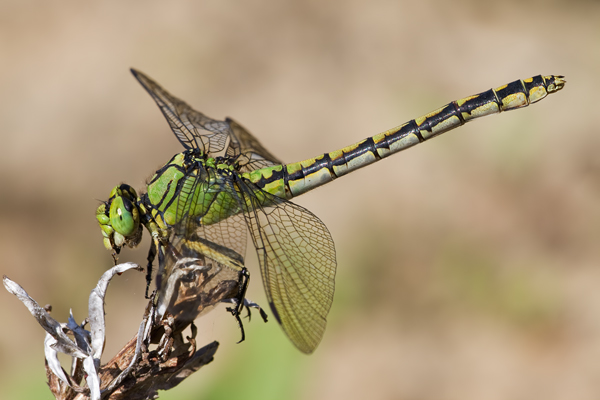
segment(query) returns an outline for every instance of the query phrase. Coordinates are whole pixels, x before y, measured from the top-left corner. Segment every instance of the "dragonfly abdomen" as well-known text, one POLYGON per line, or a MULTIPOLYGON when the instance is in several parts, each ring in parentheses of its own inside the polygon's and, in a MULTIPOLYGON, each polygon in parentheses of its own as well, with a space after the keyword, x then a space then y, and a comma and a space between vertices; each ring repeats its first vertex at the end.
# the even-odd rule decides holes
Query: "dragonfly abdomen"
POLYGON ((521 108, 542 99, 548 95, 561 89, 565 83, 564 76, 545 76, 539 75, 528 79, 516 81, 478 94, 454 101, 434 111, 399 126, 336 151, 296 163, 285 165, 278 178, 285 182, 287 198, 297 196, 331 181, 336 178, 375 162, 381 159, 460 126, 474 119, 503 111, 521 108))

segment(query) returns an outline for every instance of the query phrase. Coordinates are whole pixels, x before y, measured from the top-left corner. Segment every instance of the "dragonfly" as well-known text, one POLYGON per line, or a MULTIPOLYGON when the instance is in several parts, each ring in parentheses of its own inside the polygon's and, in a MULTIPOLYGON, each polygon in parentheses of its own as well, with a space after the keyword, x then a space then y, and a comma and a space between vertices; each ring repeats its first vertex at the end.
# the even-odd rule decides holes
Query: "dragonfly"
MULTIPOLYGON (((322 339, 326 326, 326 319, 333 301, 336 270, 336 254, 333 240, 325 224, 309 210, 294 203, 291 199, 354 171, 483 116, 526 107, 563 88, 566 82, 562 75, 539 75, 511 83, 454 101, 425 115, 341 149, 298 162, 285 164, 268 151, 255 137, 233 119, 215 120, 193 109, 183 101, 170 94, 149 77, 132 68, 134 76, 155 101, 184 150, 174 156, 147 181, 146 191, 139 195, 130 185, 122 184, 111 190, 109 199, 98 207, 96 217, 101 227, 105 247, 113 252, 115 260, 122 247, 135 247, 140 243, 143 227, 151 234, 152 242, 148 255, 147 281, 149 286, 152 276, 152 265, 157 255, 160 262, 155 285, 168 280, 176 261, 166 264, 166 254, 193 242, 194 257, 202 256, 232 271, 243 271, 248 231, 257 253, 263 284, 271 311, 287 336, 300 351, 308 354, 314 351, 322 339)), ((175 260, 184 256, 175 255, 175 260)))

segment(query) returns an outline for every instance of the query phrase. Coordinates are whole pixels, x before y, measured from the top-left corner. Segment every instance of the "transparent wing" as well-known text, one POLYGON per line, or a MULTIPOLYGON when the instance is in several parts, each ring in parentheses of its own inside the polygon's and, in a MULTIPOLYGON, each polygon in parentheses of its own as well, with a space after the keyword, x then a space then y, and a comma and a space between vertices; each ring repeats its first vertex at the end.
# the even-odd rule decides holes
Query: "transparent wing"
POLYGON ((253 241, 257 251, 267 298, 275 315, 286 334, 299 350, 305 353, 313 352, 322 338, 326 325, 326 318, 333 300, 336 264, 334 243, 325 225, 313 214, 304 208, 265 192, 244 182, 240 182, 245 200, 245 215, 253 241), (271 204, 267 207, 261 207, 261 204, 271 204))
POLYGON ((186 149, 199 149, 208 154, 217 153, 224 150, 230 134, 230 130, 228 124, 223 121, 218 121, 207 117, 203 114, 194 110, 184 102, 171 95, 153 80, 139 71, 131 69, 131 71, 134 76, 153 98, 166 118, 171 128, 178 139, 186 149))
MULTIPOLYGON (((213 244, 216 253, 226 254, 230 250, 241 256, 241 265, 245 255, 247 239, 247 229, 243 216, 241 215, 240 200, 232 185, 231 180, 209 175, 214 174, 214 170, 207 170, 198 168, 189 173, 182 186, 176 201, 178 226, 173 227, 173 243, 180 239, 200 238, 193 240, 207 241, 213 244), (216 220, 220 220, 220 222, 204 226, 201 222, 204 215, 201 210, 207 209, 207 194, 217 194, 210 198, 211 205, 210 212, 217 213, 216 220), (207 185, 201 187, 201 183, 207 185)), ((204 254, 221 262, 217 254, 210 254, 204 254)))
POLYGON ((226 118, 225 122, 229 124, 232 134, 232 141, 227 151, 230 156, 235 157, 239 167, 239 171, 246 172, 274 165, 283 164, 279 160, 263 147, 259 141, 242 126, 230 118, 226 118))
POLYGON ((133 69, 130 71, 156 102, 177 138, 186 149, 198 149, 212 157, 226 155, 238 162, 243 172, 275 164, 281 163, 265 149, 256 138, 234 121, 228 118, 224 121, 215 120, 193 109, 183 101, 170 94, 149 77, 139 71, 133 69))

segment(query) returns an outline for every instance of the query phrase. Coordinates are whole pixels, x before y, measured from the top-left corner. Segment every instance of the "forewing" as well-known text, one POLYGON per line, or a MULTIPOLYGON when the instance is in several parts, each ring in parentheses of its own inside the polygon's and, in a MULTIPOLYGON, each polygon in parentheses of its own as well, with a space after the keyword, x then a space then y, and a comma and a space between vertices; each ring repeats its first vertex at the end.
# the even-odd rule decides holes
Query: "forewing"
POLYGON ((135 77, 152 97, 159 107, 166 118, 171 128, 182 145, 187 149, 200 149, 205 153, 211 155, 221 152, 226 148, 231 132, 230 125, 226 122, 212 119, 193 109, 184 102, 175 97, 170 94, 154 81, 144 74, 137 70, 131 69, 131 71, 135 77))
POLYGON ((225 122, 229 124, 232 135, 232 139, 229 147, 227 150, 227 154, 232 157, 237 157, 240 172, 246 172, 274 165, 283 164, 274 156, 251 134, 242 126, 232 119, 228 117, 225 122))
POLYGON ((245 213, 252 238, 256 247, 266 293, 273 312, 286 334, 298 349, 305 353, 313 352, 322 338, 326 325, 326 318, 333 300, 336 264, 334 243, 328 230, 320 219, 304 208, 288 201, 269 194, 248 183, 241 183, 243 196, 247 199, 245 213), (265 207, 260 204, 270 204, 265 207))
POLYGON ((239 124, 230 118, 223 121, 213 119, 193 109, 185 102, 171 95, 153 80, 139 71, 132 69, 132 73, 152 97, 159 107, 179 141, 187 149, 199 149, 210 156, 215 157, 224 154, 236 160, 242 172, 246 172, 272 165, 281 164, 281 162, 265 149, 258 140, 239 124))

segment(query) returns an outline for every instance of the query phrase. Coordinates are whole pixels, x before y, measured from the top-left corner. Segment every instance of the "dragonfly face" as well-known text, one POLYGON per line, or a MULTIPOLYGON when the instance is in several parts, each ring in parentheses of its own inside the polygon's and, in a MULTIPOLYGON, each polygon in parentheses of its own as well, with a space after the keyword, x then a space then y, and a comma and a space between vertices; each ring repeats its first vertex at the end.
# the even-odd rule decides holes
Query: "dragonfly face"
MULTIPOLYGON (((334 244, 328 229, 317 216, 288 200, 344 175, 483 116, 528 106, 561 89, 566 82, 562 76, 537 76, 515 82, 452 102, 428 114, 344 148, 296 163, 284 164, 265 149, 257 139, 232 119, 218 120, 211 119, 170 94, 143 73, 133 70, 133 74, 156 102, 185 151, 176 155, 155 174, 148 184, 146 193, 140 196, 128 185, 117 186, 106 203, 99 207, 96 215, 102 229, 105 246, 116 254, 122 246, 135 247, 140 241, 143 224, 152 236, 147 279, 151 278, 151 264, 158 253, 159 279, 182 299, 210 293, 210 283, 236 282, 221 273, 245 271, 243 264, 248 231, 256 250, 267 299, 274 315, 293 344, 304 353, 313 353, 324 333, 327 315, 333 300, 336 261, 334 244), (181 251, 186 247, 192 249, 191 264, 178 257, 165 256, 165 250, 181 251), (174 273, 194 279, 181 280, 174 273), (219 268, 209 267, 208 260, 219 268)), ((197 305, 174 308, 173 296, 164 294, 164 304, 191 318, 199 311, 197 305)))
POLYGON ((100 225, 104 239, 104 244, 106 248, 118 254, 122 246, 126 245, 131 248, 136 247, 141 240, 142 234, 142 227, 140 221, 140 210, 138 206, 137 194, 133 188, 125 184, 121 184, 112 190, 108 201, 99 206, 96 212, 96 217, 100 225))

